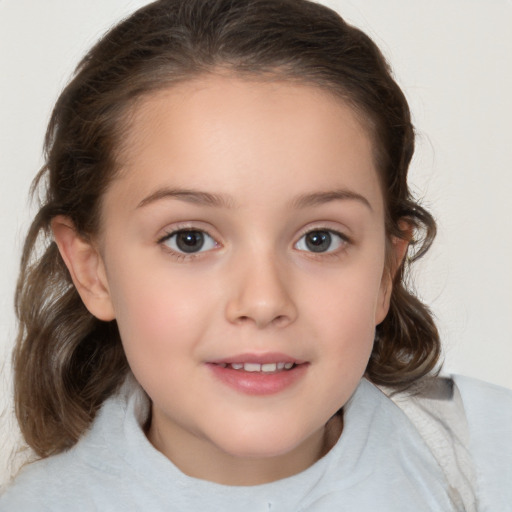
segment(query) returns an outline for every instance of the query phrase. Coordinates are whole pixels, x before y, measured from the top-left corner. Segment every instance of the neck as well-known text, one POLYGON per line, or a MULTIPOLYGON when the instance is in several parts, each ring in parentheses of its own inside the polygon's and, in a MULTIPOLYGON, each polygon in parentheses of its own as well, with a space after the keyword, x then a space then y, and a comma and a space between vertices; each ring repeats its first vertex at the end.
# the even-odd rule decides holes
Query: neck
POLYGON ((337 441, 341 433, 342 427, 342 415, 336 415, 321 429, 313 434, 293 450, 281 455, 259 458, 234 456, 215 447, 205 440, 196 438, 194 443, 187 442, 188 450, 184 451, 176 448, 183 445, 179 440, 165 434, 159 427, 158 422, 152 422, 148 429, 147 436, 153 446, 168 458, 185 474, 192 477, 225 485, 240 486, 251 486, 263 484, 286 478, 304 471, 327 453, 337 441))

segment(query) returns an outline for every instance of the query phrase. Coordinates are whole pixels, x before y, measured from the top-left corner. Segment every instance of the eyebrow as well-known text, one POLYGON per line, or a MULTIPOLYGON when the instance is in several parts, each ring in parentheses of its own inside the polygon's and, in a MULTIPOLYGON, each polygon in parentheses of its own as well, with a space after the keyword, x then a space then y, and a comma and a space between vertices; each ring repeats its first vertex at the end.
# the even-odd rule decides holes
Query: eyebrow
POLYGON ((364 205, 372 211, 374 210, 367 198, 356 192, 346 189, 340 189, 338 190, 319 192, 301 195, 292 201, 292 206, 298 209, 306 207, 317 206, 333 201, 342 200, 351 200, 359 202, 364 205))
POLYGON ((227 196, 200 191, 188 189, 175 188, 171 189, 167 188, 163 188, 156 191, 145 198, 138 204, 137 209, 163 199, 176 199, 195 204, 217 207, 232 208, 234 205, 234 201, 227 196))
MULTIPOLYGON (((212 207, 234 208, 235 202, 231 197, 224 195, 189 189, 173 188, 162 188, 149 195, 140 202, 137 206, 137 209, 163 199, 176 199, 194 204, 204 205, 212 207)), ((364 205, 372 211, 374 211, 370 203, 363 195, 347 189, 340 189, 338 190, 318 192, 300 195, 291 202, 291 206, 296 209, 317 206, 334 201, 343 200, 351 200, 359 202, 364 205)))

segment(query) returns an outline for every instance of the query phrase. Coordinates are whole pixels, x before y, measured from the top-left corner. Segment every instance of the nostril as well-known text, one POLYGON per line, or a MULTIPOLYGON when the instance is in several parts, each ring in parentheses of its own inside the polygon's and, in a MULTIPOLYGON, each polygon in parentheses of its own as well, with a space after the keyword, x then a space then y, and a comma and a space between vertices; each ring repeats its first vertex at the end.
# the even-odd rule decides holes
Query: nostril
POLYGON ((236 323, 245 324, 250 322, 254 322, 258 325, 270 325, 279 326, 288 322, 288 318, 286 315, 278 315, 273 318, 267 319, 262 320, 262 319, 257 317, 253 317, 249 315, 241 315, 236 318, 236 323))
POLYGON ((272 323, 276 326, 280 326, 284 324, 288 323, 289 320, 287 316, 285 315, 278 315, 273 319, 271 323, 272 323))

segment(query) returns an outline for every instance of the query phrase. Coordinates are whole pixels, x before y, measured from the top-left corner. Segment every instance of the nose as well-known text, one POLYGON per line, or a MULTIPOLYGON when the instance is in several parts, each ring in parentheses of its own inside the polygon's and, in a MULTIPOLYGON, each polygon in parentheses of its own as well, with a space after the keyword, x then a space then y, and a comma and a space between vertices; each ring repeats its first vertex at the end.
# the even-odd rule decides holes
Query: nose
POLYGON ((291 277, 279 269, 275 257, 271 254, 266 255, 253 255, 242 260, 233 270, 230 295, 226 307, 226 316, 229 322, 237 324, 253 324, 260 329, 270 326, 283 327, 294 322, 297 316, 297 309, 292 297, 290 286, 292 284, 291 277))

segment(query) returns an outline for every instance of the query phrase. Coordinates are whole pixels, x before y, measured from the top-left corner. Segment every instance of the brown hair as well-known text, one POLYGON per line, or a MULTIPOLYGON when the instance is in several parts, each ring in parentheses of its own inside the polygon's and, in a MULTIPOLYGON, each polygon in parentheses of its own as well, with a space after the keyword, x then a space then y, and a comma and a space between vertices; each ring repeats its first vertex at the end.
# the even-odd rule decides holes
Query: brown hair
MULTIPOLYGON (((72 446, 90 424, 102 402, 117 389, 129 371, 115 321, 105 323, 93 317, 82 303, 51 235, 50 222, 58 214, 69 216, 81 236, 92 237, 98 230, 101 197, 117 170, 116 155, 129 122, 129 113, 135 102, 151 92, 220 68, 233 73, 256 77, 266 76, 316 85, 343 97, 365 120, 375 141, 376 157, 386 203, 386 223, 388 238, 405 236, 401 229, 404 220, 414 229, 418 249, 409 261, 420 257, 429 247, 436 233, 433 218, 412 199, 407 185, 407 171, 414 149, 414 134, 407 103, 379 49, 363 32, 347 24, 329 8, 304 0, 159 0, 144 7, 108 32, 81 61, 73 78, 56 103, 45 139, 46 163, 34 181, 33 190, 42 189, 41 206, 26 239, 16 297, 19 332, 14 354, 16 414, 26 441, 39 456, 47 456, 72 446)), ((441 353, 438 334, 428 309, 405 288, 403 264, 395 275, 389 315, 377 328, 375 344, 366 375, 377 384, 404 386, 432 372, 441 353)))

